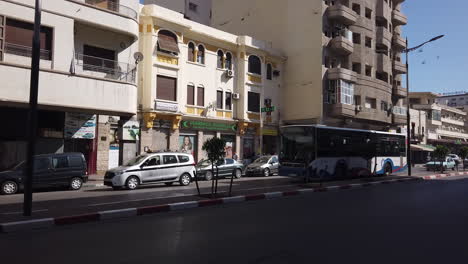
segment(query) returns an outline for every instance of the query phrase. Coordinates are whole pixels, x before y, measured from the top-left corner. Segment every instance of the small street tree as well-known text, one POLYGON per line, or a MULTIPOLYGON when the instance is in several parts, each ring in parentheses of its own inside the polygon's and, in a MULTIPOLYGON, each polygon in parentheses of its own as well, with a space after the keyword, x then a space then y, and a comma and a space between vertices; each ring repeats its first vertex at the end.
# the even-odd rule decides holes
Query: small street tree
POLYGON ((460 149, 459 154, 461 161, 463 165, 463 170, 465 170, 465 158, 467 158, 468 156, 468 147, 465 146, 460 149))
POLYGON ((440 163, 440 168, 442 173, 444 170, 443 162, 444 162, 447 155, 448 155, 450 151, 447 146, 441 145, 437 145, 436 148, 433 153, 436 159, 439 159, 440 163))
POLYGON ((217 167, 218 162, 219 162, 224 159, 225 155, 226 155, 225 150, 226 141, 223 139, 215 137, 214 137, 204 142, 202 149, 202 150, 206 151, 208 156, 208 160, 210 161, 211 165, 211 169, 212 175, 216 176, 212 178, 212 188, 211 193, 212 195, 216 193, 215 184, 215 179, 216 181, 216 186, 217 188, 218 178, 218 171, 219 171, 217 167), (216 165, 216 175, 215 173, 214 168, 216 165))

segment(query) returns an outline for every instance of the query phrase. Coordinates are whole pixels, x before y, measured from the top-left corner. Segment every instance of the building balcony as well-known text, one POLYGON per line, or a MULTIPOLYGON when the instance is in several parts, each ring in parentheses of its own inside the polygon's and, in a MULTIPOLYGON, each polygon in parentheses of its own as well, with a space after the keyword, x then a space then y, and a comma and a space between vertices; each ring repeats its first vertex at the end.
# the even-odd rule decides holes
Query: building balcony
POLYGON ((395 9, 392 13, 392 21, 394 26, 406 25, 408 21, 407 17, 400 11, 395 9))
POLYGON ((406 43, 405 39, 400 36, 395 34, 393 37, 392 42, 393 47, 398 50, 404 50, 406 47, 406 43))
POLYGON ((326 110, 328 114, 328 115, 336 117, 354 117, 356 114, 356 106, 354 105, 345 104, 339 103, 335 103, 337 104, 327 104, 326 106, 326 110))
POLYGON ((391 61, 389 57, 387 55, 383 54, 376 54, 377 62, 377 71, 382 72, 389 72, 389 71, 391 68, 391 61))
POLYGON ((404 64, 400 61, 395 60, 394 62, 394 66, 393 68, 395 73, 398 74, 406 74, 407 71, 406 66, 405 64, 404 64))
MULTIPOLYGON (((137 89, 136 85, 130 82, 122 81, 122 76, 109 78, 97 76, 93 76, 94 72, 89 69, 79 69, 80 65, 72 64, 76 67, 74 73, 72 70, 68 72, 45 68, 41 67, 39 82, 39 93, 38 102, 42 107, 46 107, 52 110, 86 112, 109 115, 129 116, 137 113, 137 89)), ((21 105, 27 105, 29 101, 29 83, 31 70, 29 66, 6 62, 0 63, 0 72, 2 72, 2 80, 6 85, 0 91, 0 102, 15 103, 21 105)), ((106 73, 98 72, 102 76, 115 76, 115 72, 106 73)))
POLYGON ((341 36, 337 36, 330 41, 330 47, 337 53, 344 55, 348 55, 354 52, 354 44, 350 40, 345 37, 341 36))
POLYGON ((468 133, 459 132, 455 131, 450 131, 442 129, 436 129, 436 134, 443 137, 447 137, 459 139, 468 139, 468 133))
POLYGON ((137 20, 138 16, 137 12, 131 8, 123 5, 120 5, 118 0, 113 0, 115 1, 109 0, 75 0, 79 2, 83 2, 89 5, 104 9, 121 14, 122 15, 127 16, 133 19, 137 20))
POLYGON ((72 72, 76 74, 82 74, 91 76, 95 77, 108 79, 135 84, 136 78, 136 66, 131 64, 110 60, 105 59, 97 57, 89 56, 76 53, 74 60, 74 66, 72 72))
POLYGON ((405 98, 407 95, 407 89, 397 85, 394 85, 392 91, 393 96, 397 98, 405 98))
POLYGON ((329 7, 328 10, 328 18, 336 20, 346 25, 352 25, 356 23, 357 19, 357 15, 353 10, 346 6, 341 4, 336 4, 334 5, 329 7))
POLYGON ((444 123, 446 123, 459 126, 463 127, 465 126, 465 122, 461 120, 457 120, 450 118, 446 118, 442 117, 441 120, 444 123))
POLYGON ((407 119, 406 115, 394 114, 392 114, 392 123, 396 125, 405 125, 407 123, 407 119))
POLYGON ((357 73, 353 71, 343 68, 330 68, 332 69, 328 69, 328 79, 331 80, 343 80, 355 83, 357 82, 357 73))
POLYGON ((387 28, 383 27, 377 27, 376 34, 376 43, 379 44, 383 45, 389 48, 391 47, 392 39, 392 34, 387 28))

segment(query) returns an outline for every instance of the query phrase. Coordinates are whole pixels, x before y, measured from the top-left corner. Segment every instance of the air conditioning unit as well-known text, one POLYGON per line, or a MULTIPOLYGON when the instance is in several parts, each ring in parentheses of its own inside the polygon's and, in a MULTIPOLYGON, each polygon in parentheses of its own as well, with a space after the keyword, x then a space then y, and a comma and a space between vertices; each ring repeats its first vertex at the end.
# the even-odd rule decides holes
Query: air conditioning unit
POLYGON ((238 93, 233 93, 232 97, 234 98, 232 99, 239 100, 240 98, 240 94, 238 93))
POLYGON ((226 72, 225 72, 227 77, 231 77, 229 78, 234 77, 234 72, 231 70, 226 70, 226 72))
POLYGON ((357 111, 359 112, 363 110, 362 106, 360 105, 356 105, 356 111, 357 111))

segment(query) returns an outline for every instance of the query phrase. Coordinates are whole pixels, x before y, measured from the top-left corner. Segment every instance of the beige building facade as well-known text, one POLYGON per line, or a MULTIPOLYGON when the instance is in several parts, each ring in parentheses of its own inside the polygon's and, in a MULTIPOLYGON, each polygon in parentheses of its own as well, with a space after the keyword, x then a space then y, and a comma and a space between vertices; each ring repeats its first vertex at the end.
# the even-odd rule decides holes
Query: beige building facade
MULTIPOLYGON (((138 12, 139 4, 137 0, 106 1, 82 0, 65 0, 63 1, 42 1, 42 17, 39 89, 38 153, 68 152, 72 151, 81 152, 86 156, 90 173, 106 170, 108 163, 110 123, 109 115, 128 118, 137 113, 136 65, 132 55, 138 51, 138 12)), ((2 81, 0 92, 0 116, 9 127, 0 131, 0 170, 25 158, 27 105, 29 101, 31 50, 34 16, 34 0, 7 1, 0 1, 0 74, 2 81)))
POLYGON ((183 14, 185 19, 191 20, 209 26, 211 22, 211 10, 212 0, 145 0, 142 2, 146 5, 154 4, 177 12, 183 14))
POLYGON ((270 42, 271 46, 284 52, 288 58, 285 68, 282 120, 285 124, 304 123, 316 123, 344 127, 382 130, 387 131, 406 122, 402 100, 406 95, 406 90, 401 83, 401 76, 407 72, 400 56, 405 47, 401 26, 408 24, 401 8, 404 0, 351 0, 319 1, 241 0, 237 1, 219 0, 212 3, 212 26, 236 34, 248 34, 270 42))
POLYGON ((245 36, 240 36, 221 31, 184 18, 183 14, 155 5, 144 5, 140 15, 140 50, 146 58, 139 65, 138 73, 139 89, 139 117, 142 123, 140 151, 150 150, 155 151, 166 150, 191 152, 197 161, 206 158, 206 154, 202 151, 202 145, 208 138, 221 137, 227 141, 226 151, 229 158, 236 153, 239 159, 251 158, 255 153, 276 153, 279 145, 277 139, 280 114, 283 108, 281 104, 283 65, 286 59, 281 53, 269 47, 267 43, 245 36))

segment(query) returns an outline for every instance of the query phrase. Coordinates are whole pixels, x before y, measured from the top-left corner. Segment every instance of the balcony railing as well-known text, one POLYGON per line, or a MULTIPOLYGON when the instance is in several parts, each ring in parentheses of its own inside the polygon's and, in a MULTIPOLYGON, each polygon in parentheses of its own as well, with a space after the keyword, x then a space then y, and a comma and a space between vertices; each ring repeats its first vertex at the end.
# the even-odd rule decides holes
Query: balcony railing
POLYGON ((407 113, 407 108, 405 107, 394 106, 393 109, 393 114, 400 115, 401 115, 405 116, 407 113))
MULTIPOLYGON (((27 46, 20 45, 9 43, 5 43, 5 53, 19 56, 30 57, 32 56, 32 48, 27 46)), ((40 51, 40 59, 45 60, 51 60, 51 51, 42 49, 40 51)))
POLYGON ((101 0, 84 0, 85 3, 91 5, 109 10, 115 12, 116 12, 134 19, 136 20, 138 16, 137 12, 131 8, 126 6, 121 5, 117 2, 119 1, 101 0))
POLYGON ((77 53, 74 60, 74 73, 81 73, 98 77, 132 83, 135 83, 136 75, 136 66, 126 63, 86 55, 77 53))

